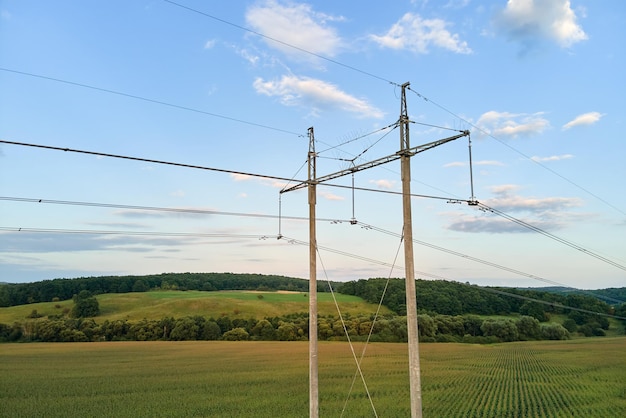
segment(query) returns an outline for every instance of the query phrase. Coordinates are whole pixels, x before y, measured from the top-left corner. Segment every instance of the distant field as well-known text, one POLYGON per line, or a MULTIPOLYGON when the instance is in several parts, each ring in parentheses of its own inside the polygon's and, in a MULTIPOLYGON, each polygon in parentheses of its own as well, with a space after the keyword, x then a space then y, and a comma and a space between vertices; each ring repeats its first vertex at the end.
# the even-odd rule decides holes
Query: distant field
MULTIPOLYGON (((96 321, 120 319, 139 320, 144 319, 160 319, 166 316, 180 317, 197 315, 218 317, 224 314, 232 318, 258 318, 280 316, 291 313, 308 312, 308 298, 306 293, 227 291, 206 292, 198 291, 152 291, 117 294, 105 294, 97 296, 101 312, 96 321)), ((73 302, 69 301, 40 303, 0 308, 0 323, 10 324, 16 321, 23 321, 34 309, 43 316, 60 314, 65 309, 71 309, 73 302)), ((358 297, 340 294, 335 294, 343 314, 369 314, 376 311, 377 305, 367 303, 358 297)), ((318 293, 318 310, 320 315, 337 314, 331 293, 318 293)), ((387 309, 383 307, 382 313, 388 313, 387 309)))
MULTIPOLYGON (((308 417, 308 344, 304 342, 111 342, 107 343, 44 343, 0 345, 0 417, 170 417, 174 416, 231 417, 308 417)), ((420 346, 424 417, 626 417, 626 338, 594 339, 559 342, 522 342, 483 346, 463 344, 427 344, 420 346)), ((407 349, 405 344, 378 343, 368 345, 362 368, 378 417, 409 417, 407 349)), ((335 342, 319 344, 320 416, 340 416, 345 404, 345 417, 374 416, 360 378, 348 396, 355 368, 348 344, 335 342)), ((363 345, 355 345, 355 351, 360 354, 363 345)))

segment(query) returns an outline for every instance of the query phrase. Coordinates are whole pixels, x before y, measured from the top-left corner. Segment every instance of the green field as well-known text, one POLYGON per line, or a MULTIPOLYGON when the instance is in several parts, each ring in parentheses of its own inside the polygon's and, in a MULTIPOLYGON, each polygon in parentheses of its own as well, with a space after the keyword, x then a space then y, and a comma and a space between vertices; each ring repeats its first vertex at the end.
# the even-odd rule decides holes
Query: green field
MULTIPOLYGON (((308 417, 308 344, 304 342, 110 342, 106 343, 44 343, 0 345, 0 417, 171 417, 176 416, 219 417, 308 417)), ((424 417, 626 417, 626 337, 552 342, 522 342, 482 346, 463 344, 430 344, 420 345, 424 417)), ((362 369, 377 414, 381 417, 405 417, 410 415, 406 344, 377 343, 368 345, 362 369)), ((340 416, 345 404, 345 417, 375 416, 359 378, 346 404, 355 369, 348 343, 320 343, 319 351, 320 417, 340 416)), ((359 353, 363 346, 357 344, 354 349, 359 353)))
MULTIPOLYGON (((166 316, 179 317, 198 315, 217 318, 224 315, 234 318, 259 318, 279 316, 293 313, 308 312, 308 298, 306 293, 294 292, 215 291, 211 292, 195 291, 152 291, 117 294, 104 294, 96 296, 100 306, 101 314, 95 318, 97 322, 120 319, 136 320, 147 319, 160 319, 166 316)), ((21 322, 34 310, 44 316, 61 314, 64 309, 71 309, 74 304, 72 300, 38 303, 0 308, 0 323, 11 324, 16 321, 21 322)), ((335 293, 343 314, 370 314, 376 311, 377 305, 366 303, 359 297, 335 293)), ((320 315, 337 315, 331 293, 318 293, 318 311, 320 315)), ((383 307, 380 313, 389 313, 388 309, 383 307)))

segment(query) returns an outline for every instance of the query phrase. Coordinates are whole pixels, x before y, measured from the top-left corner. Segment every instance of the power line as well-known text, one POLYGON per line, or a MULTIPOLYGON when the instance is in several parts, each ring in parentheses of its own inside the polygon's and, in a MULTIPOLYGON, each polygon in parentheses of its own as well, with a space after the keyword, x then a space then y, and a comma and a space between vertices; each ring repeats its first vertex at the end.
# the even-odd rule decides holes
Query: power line
POLYGON ((46 149, 59 151, 70 152, 92 155, 123 159, 158 164, 211 171, 255 177, 275 180, 288 181, 292 181, 292 179, 274 176, 251 173, 233 170, 224 169, 195 165, 158 160, 107 153, 83 150, 52 146, 4 140, 0 139, 0 143, 46 149))
MULTIPOLYGON (((243 217, 262 218, 277 219, 281 218, 291 220, 308 221, 308 218, 304 217, 277 215, 273 215, 257 213, 233 212, 218 211, 214 210, 190 208, 157 207, 151 206, 128 205, 111 203, 88 202, 31 198, 18 197, 0 196, 0 201, 7 201, 29 203, 63 205, 120 209, 131 210, 182 213, 189 214, 234 216, 243 217)), ((337 223, 344 222, 349 222, 349 220, 322 218, 317 219, 321 221, 337 223)))
POLYGON ((210 116, 261 128, 303 137, 303 134, 261 124, 240 119, 214 113, 180 105, 170 103, 163 101, 148 98, 140 96, 91 85, 51 77, 37 74, 0 67, 1 71, 52 81, 103 92, 143 101, 170 107, 182 110, 189 111, 210 116))
MULTIPOLYGON (((535 302, 559 308, 574 310, 587 313, 619 319, 626 319, 626 317, 617 316, 583 309, 546 301, 500 290, 487 287, 479 286, 478 289, 493 293, 504 295, 516 298, 535 302)), ((402 268, 390 263, 385 262, 368 258, 323 246, 319 246, 316 248, 329 252, 345 256, 386 266, 402 268)), ((432 274, 416 271, 418 274, 444 281, 453 282, 462 285, 474 288, 472 285, 432 274)), ((308 242, 303 241, 290 238, 285 238, 291 243, 305 246, 309 246, 308 242)), ((614 299, 614 301, 623 303, 625 302, 614 299)), ((573 288, 561 285, 570 289, 574 289, 573 288)), ((594 294, 592 295, 597 298, 599 296, 594 294)), ((419 243, 419 241, 414 240, 414 242, 419 243)), ((401 236, 401 234, 396 235, 401 236)))
POLYGON ((443 106, 433 101, 414 90, 409 87, 408 89, 425 101, 431 103, 445 112, 451 115, 498 142, 525 158, 531 161, 546 170, 555 175, 603 203, 617 211, 623 215, 626 215, 626 211, 621 209, 584 187, 564 176, 533 158, 507 143, 503 141, 471 122, 443 106))
MULTIPOLYGON (((414 243, 439 251, 443 252, 462 258, 482 264, 522 276, 553 285, 572 289, 576 289, 555 281, 543 278, 542 277, 511 268, 492 262, 475 257, 456 251, 452 250, 429 243, 415 239, 412 239, 414 243)), ((380 228, 358 221, 358 224, 362 226, 365 229, 370 229, 378 232, 397 237, 401 236, 400 234, 380 228)))
MULTIPOLYGON (((257 177, 284 181, 291 183, 294 179, 266 175, 249 173, 238 171, 186 164, 157 160, 98 152, 35 144, 24 143, 4 140, 0 140, 1 143, 39 148, 101 156, 153 163, 160 164, 213 171, 257 177)), ((626 271, 626 267, 614 261, 608 259, 578 245, 540 229, 495 209, 482 204, 482 207, 518 224, 559 242, 593 257, 601 261, 626 271)), ((416 196, 433 198, 438 199, 444 199, 441 197, 417 195, 416 196)), ((449 202, 455 201, 460 202, 464 200, 453 199, 455 200, 448 199, 449 202)), ((371 191, 384 192, 371 189, 366 189, 371 191)), ((390 193, 399 194, 399 192, 388 192, 390 193)), ((336 187, 343 187, 339 185, 333 185, 336 187)), ((299 183, 306 183, 304 180, 299 183)), ((465 202, 470 203, 466 199, 465 202)))
MULTIPOLYGON (((0 226, 0 231, 22 233, 44 233, 67 234, 102 235, 145 236, 198 238, 233 238, 266 240, 271 238, 293 244, 308 246, 308 242, 279 235, 269 234, 264 235, 254 234, 203 233, 140 231, 127 231, 79 229, 37 228, 0 226)), ((583 290, 574 288, 549 280, 525 273, 463 254, 414 239, 415 243, 475 261, 538 280, 555 285, 587 293, 583 290)), ((374 264, 395 268, 403 268, 390 263, 332 248, 318 245, 317 249, 374 264)), ((552 303, 515 294, 484 287, 478 287, 481 289, 514 297, 563 308, 572 309, 585 312, 603 315, 599 313, 552 303)), ((466 285, 465 283, 449 279, 445 277, 425 272, 416 271, 419 275, 439 280, 450 281, 466 285)), ((368 225, 363 228, 401 237, 401 235, 368 225)), ((611 299, 616 302, 625 303, 621 300, 611 299)), ((608 315, 604 315, 621 319, 625 318, 608 315)), ((593 294, 594 298, 599 296, 593 294)))
MULTIPOLYGON (((626 271, 626 266, 585 248, 580 245, 560 237, 533 225, 516 218, 501 211, 481 203, 477 201, 477 205, 484 211, 493 213, 519 225, 545 236, 551 239, 599 260, 613 266, 626 271)), ((402 196, 402 192, 386 190, 380 190, 360 187, 332 184, 321 184, 333 187, 360 190, 365 191, 398 195, 402 196)), ((474 204, 474 201, 446 197, 415 194, 409 194, 413 197, 427 198, 432 199, 445 200, 449 203, 463 203, 474 204)))
POLYGON ((540 228, 527 223, 510 215, 481 203, 477 203, 479 207, 484 210, 493 213, 517 224, 547 237, 570 247, 610 265, 626 271, 626 266, 620 264, 616 262, 591 251, 579 245, 550 233, 540 228))
POLYGON ((178 237, 217 238, 234 238, 257 239, 280 238, 276 235, 268 234, 267 235, 251 234, 208 233, 165 232, 145 231, 127 231, 105 230, 79 229, 66 229, 44 228, 12 227, 0 226, 0 231, 23 233, 44 233, 67 234, 102 235, 146 236, 171 237, 178 237))
POLYGON ((254 30, 236 24, 199 10, 175 2, 170 0, 162 0, 168 3, 209 18, 222 23, 236 28, 253 34, 274 42, 313 56, 342 67, 352 70, 395 86, 400 86, 400 84, 386 79, 380 76, 340 62, 319 54, 313 52, 301 47, 296 46, 287 42, 268 36, 254 30))

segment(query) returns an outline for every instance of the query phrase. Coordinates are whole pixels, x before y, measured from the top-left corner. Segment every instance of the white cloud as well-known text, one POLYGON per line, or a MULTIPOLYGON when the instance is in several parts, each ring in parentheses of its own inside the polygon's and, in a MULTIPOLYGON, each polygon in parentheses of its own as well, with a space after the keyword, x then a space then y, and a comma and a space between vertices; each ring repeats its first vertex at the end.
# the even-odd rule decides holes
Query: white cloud
POLYGON ((505 112, 490 111, 483 114, 477 122, 477 126, 494 136, 499 137, 510 137, 515 138, 519 136, 528 136, 541 133, 550 126, 549 121, 544 118, 542 112, 531 114, 516 114, 505 112))
POLYGON ((561 155, 557 155, 545 157, 534 156, 530 158, 534 161, 541 162, 562 161, 560 160, 570 159, 574 157, 573 155, 569 154, 565 154, 561 155))
POLYGON ((424 54, 429 52, 430 47, 436 47, 446 49, 458 53, 468 54, 472 52, 466 42, 459 39, 459 35, 450 33, 446 28, 448 23, 440 19, 422 19, 419 15, 411 13, 406 13, 403 17, 390 28, 386 34, 380 36, 371 34, 370 38, 381 46, 393 49, 406 50, 424 54))
POLYGON ((561 129, 566 130, 576 126, 585 125, 590 125, 595 123, 599 121, 603 115, 598 112, 587 112, 589 113, 582 114, 578 116, 571 121, 565 124, 561 129))
POLYGON ((390 190, 393 189, 396 182, 392 180, 381 179, 379 180, 371 180, 369 181, 370 183, 375 185, 380 189, 390 190))
POLYGON ((496 196, 483 202, 487 205, 503 211, 516 212, 524 211, 527 212, 536 212, 541 213, 547 211, 561 211, 567 208, 582 206, 582 201, 577 198, 567 198, 557 197, 539 198, 525 197, 512 194, 521 188, 518 185, 506 184, 491 187, 490 190, 496 196))
MULTIPOLYGON (((552 230, 564 228, 569 224, 580 219, 580 215, 568 212, 569 209, 582 206, 582 202, 579 198, 556 197, 539 198, 522 196, 514 193, 520 188, 516 185, 506 184, 492 187, 491 192, 495 195, 492 199, 481 200, 481 203, 512 216, 537 228, 545 230, 552 230)), ((532 232, 531 229, 523 227, 512 221, 498 217, 488 212, 481 212, 475 215, 468 215, 464 213, 448 213, 451 221, 447 228, 452 230, 468 232, 509 233, 532 232)))
MULTIPOLYGON (((474 161, 472 164, 475 166, 503 166, 505 165, 501 162, 492 160, 482 160, 478 161, 474 161)), ((457 167, 465 167, 469 164, 465 162, 450 162, 452 163, 448 163, 443 166, 444 168, 457 167)))
POLYGON ((246 49, 242 49, 236 48, 236 53, 243 58, 250 64, 253 66, 256 66, 260 60, 260 58, 257 54, 253 53, 246 49))
POLYGON ((477 161, 473 163, 474 165, 481 166, 504 166, 505 164, 499 161, 489 160, 480 160, 482 161, 477 161))
POLYGON ((232 180, 237 181, 246 181, 251 180, 254 178, 252 176, 244 174, 235 173, 231 173, 230 176, 232 180))
POLYGON ((341 40, 335 29, 327 26, 326 22, 343 20, 343 18, 330 16, 314 11, 311 5, 286 2, 285 4, 274 0, 269 0, 249 8, 246 13, 246 22, 256 31, 265 36, 285 43, 276 42, 265 38, 267 45, 292 55, 300 52, 286 44, 302 49, 315 54, 331 57, 336 55, 341 45, 341 40))
POLYGON ((271 97, 275 96, 280 98, 280 102, 287 106, 301 106, 312 109, 315 114, 323 110, 338 109, 356 114, 361 117, 383 118, 384 113, 364 100, 352 96, 341 90, 335 85, 316 79, 291 75, 285 75, 280 80, 268 81, 258 78, 254 81, 253 85, 257 93, 264 94, 271 97))
POLYGON ((204 46, 205 49, 211 49, 215 46, 217 41, 215 39, 211 39, 206 42, 204 46))
POLYGON ((184 190, 177 190, 170 193, 170 196, 177 197, 185 197, 186 194, 184 190))
POLYGON ((444 168, 457 167, 464 167, 468 164, 464 162, 452 162, 443 165, 444 168))
POLYGON ((587 35, 577 21, 577 16, 571 8, 570 0, 508 0, 507 5, 496 18, 496 24, 511 40, 519 40, 526 44, 542 39, 548 39, 555 42, 562 47, 569 47, 576 43, 587 39, 587 35))
POLYGON ((334 201, 341 201, 345 200, 345 198, 341 196, 339 196, 329 192, 321 192, 319 193, 321 197, 327 200, 334 201))

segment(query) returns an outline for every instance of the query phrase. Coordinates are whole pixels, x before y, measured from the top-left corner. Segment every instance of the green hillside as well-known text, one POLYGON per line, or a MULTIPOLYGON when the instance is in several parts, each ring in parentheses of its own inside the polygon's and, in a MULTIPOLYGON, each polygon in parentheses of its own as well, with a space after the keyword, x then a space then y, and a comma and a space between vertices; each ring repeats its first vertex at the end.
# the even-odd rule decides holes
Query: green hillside
MULTIPOLYGON (((308 312, 308 298, 306 293, 296 292, 215 291, 211 292, 197 291, 167 291, 138 292, 117 294, 103 294, 97 296, 101 313, 95 319, 99 322, 109 320, 126 319, 132 321, 144 319, 157 320, 167 316, 176 318, 199 315, 207 318, 225 316, 232 318, 251 318, 260 319, 304 312, 308 312)), ((23 322, 34 310, 43 317, 60 315, 72 308, 75 303, 71 300, 55 302, 46 302, 0 308, 0 323, 10 324, 14 322, 23 322)), ((376 311, 377 305, 363 301, 360 297, 349 295, 335 294, 343 315, 369 315, 376 311)), ((338 315, 331 293, 318 293, 318 310, 320 315, 338 315)), ((381 313, 386 315, 390 311, 383 307, 381 313)))

